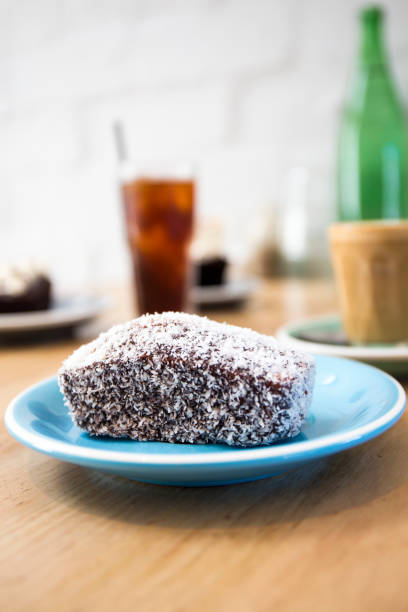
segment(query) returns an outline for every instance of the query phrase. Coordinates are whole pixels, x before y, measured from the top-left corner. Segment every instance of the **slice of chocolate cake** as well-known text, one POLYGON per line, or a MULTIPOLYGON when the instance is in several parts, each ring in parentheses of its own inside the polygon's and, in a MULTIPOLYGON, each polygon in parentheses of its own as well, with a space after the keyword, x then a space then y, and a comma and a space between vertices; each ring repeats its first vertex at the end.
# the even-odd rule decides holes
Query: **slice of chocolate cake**
POLYGON ((94 341, 79 348, 64 363, 59 373, 59 385, 76 424, 90 434, 132 438, 141 441, 159 441, 187 443, 223 443, 239 446, 263 445, 299 433, 311 402, 315 368, 312 357, 277 345, 274 339, 251 330, 212 321, 195 315, 168 312, 163 314, 147 315, 113 328, 94 341))
POLYGON ((203 287, 214 286, 218 286, 224 283, 225 270, 227 265, 227 260, 223 257, 219 256, 215 257, 204 258, 196 262, 196 281, 197 285, 203 287))
POLYGON ((27 312, 49 309, 51 301, 51 282, 47 275, 39 268, 32 264, 29 263, 25 264, 2 266, 0 268, 0 314, 27 312))

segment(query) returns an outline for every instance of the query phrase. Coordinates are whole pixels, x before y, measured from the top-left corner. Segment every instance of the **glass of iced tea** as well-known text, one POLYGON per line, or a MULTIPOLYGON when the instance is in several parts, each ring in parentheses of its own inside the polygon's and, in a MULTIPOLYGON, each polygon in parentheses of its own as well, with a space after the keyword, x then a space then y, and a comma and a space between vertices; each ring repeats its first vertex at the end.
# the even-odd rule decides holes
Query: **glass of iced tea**
POLYGON ((189 252, 193 229, 195 189, 194 181, 190 171, 176 171, 172 173, 168 170, 161 173, 141 172, 136 178, 122 180, 122 190, 127 234, 132 260, 136 302, 139 314, 169 311, 190 311, 189 292, 191 277, 190 256, 189 252))

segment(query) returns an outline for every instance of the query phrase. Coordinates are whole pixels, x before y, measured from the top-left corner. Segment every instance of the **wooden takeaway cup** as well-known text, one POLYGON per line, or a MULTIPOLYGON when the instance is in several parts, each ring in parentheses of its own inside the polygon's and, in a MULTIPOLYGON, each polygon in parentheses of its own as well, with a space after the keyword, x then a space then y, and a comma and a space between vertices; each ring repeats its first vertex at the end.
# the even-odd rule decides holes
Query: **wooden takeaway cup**
POLYGON ((408 340, 408 221, 362 221, 338 223, 332 225, 329 231, 332 260, 344 326, 351 343, 390 343, 408 340))

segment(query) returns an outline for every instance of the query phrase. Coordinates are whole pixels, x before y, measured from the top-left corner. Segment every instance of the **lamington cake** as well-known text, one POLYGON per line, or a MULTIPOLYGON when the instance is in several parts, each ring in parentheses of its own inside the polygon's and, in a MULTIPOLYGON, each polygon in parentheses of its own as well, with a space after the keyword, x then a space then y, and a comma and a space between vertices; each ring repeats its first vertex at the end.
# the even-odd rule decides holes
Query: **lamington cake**
POLYGON ((114 327, 92 342, 77 349, 63 364, 59 372, 59 385, 76 424, 91 435, 133 439, 140 441, 162 441, 176 443, 222 443, 235 446, 253 446, 266 444, 299 434, 311 403, 315 369, 312 357, 278 345, 273 338, 251 330, 217 322, 196 315, 168 312, 161 314, 147 315, 114 327))

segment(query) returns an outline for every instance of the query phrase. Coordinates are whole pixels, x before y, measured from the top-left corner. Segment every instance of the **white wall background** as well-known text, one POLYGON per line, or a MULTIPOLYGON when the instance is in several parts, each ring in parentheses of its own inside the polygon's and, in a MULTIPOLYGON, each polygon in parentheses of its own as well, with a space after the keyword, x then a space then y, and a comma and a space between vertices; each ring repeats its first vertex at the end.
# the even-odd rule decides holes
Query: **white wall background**
MULTIPOLYGON (((200 210, 206 214, 219 211, 230 218, 237 238, 242 240, 249 225, 243 221, 249 216, 259 221, 261 214, 278 203, 287 170, 299 164, 306 166, 316 186, 311 205, 320 209, 318 220, 328 217, 333 203, 332 178, 337 122, 355 50, 357 1, 345 0, 0 0, 0 258, 29 255, 49 260, 60 281, 84 283, 118 280, 127 275, 127 261, 122 229, 111 124, 118 117, 124 119, 132 150, 142 155, 179 156, 196 160, 200 178, 200 210)), ((408 99, 408 0, 388 0, 387 40, 393 68, 403 97, 408 99)))

